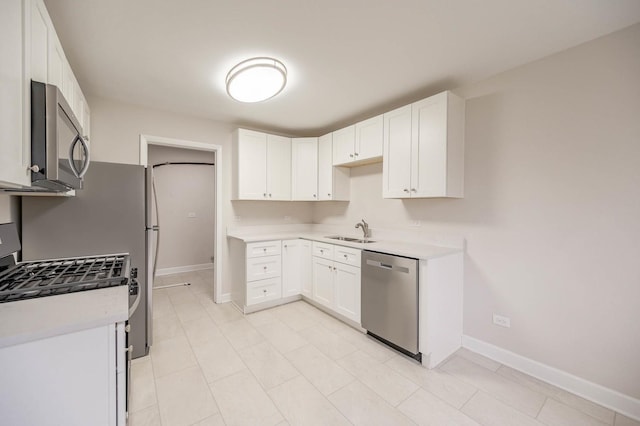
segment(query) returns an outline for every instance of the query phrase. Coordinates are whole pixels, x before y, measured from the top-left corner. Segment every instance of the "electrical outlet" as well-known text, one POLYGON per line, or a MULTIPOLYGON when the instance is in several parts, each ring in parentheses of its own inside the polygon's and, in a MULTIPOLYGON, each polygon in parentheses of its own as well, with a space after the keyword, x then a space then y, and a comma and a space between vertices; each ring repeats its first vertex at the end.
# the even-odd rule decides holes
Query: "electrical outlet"
POLYGON ((285 215, 284 218, 285 221, 291 221, 292 219, 292 217, 287 215, 285 215))
POLYGON ((494 313, 493 316, 493 323, 496 325, 507 328, 510 328, 510 318, 509 318, 505 316, 498 315, 494 313))
POLYGON ((409 226, 412 227, 420 227, 421 225, 421 221, 419 220, 412 220, 414 221, 410 221, 409 226))
POLYGON ((194 212, 189 212, 187 216, 189 217, 187 218, 196 218, 196 213, 194 212))

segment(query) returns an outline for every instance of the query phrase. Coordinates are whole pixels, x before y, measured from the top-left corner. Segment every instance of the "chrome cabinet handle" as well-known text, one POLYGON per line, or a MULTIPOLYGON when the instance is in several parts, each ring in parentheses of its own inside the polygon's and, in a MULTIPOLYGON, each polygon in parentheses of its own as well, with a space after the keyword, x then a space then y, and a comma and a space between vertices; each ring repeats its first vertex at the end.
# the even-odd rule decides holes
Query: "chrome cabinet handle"
POLYGON ((313 198, 316 198, 317 197, 316 194, 313 194, 313 198))
POLYGON ((348 256, 347 254, 344 254, 344 257, 345 259, 349 257, 348 256))
POLYGON ((409 190, 405 188, 405 189, 402 190, 406 193, 409 193, 409 190))
POLYGON ((349 154, 350 158, 353 158, 355 156, 353 154, 349 154))
POLYGON ((270 196, 268 197, 272 197, 272 194, 271 193, 267 194, 270 196))
POLYGON ((267 266, 265 266, 262 268, 266 271, 267 270, 267 266))
POLYGON ((353 154, 356 156, 356 157, 360 155, 356 152, 356 153, 353 154))
POLYGON ((331 197, 331 193, 328 193, 327 196, 331 197))
POLYGON ((263 197, 266 198, 267 197, 267 193, 263 193, 263 197))
POLYGON ((412 192, 416 192, 418 191, 414 188, 412 188, 411 190, 412 192))

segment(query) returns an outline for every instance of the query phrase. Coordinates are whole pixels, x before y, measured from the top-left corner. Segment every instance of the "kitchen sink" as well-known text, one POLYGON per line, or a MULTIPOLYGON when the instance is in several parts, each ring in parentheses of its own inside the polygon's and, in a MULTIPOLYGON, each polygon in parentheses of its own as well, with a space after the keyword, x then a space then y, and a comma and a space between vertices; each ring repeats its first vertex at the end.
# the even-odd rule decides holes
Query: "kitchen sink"
POLYGON ((366 239, 362 239, 350 237, 338 236, 326 236, 325 238, 333 239, 342 241, 358 243, 372 243, 376 241, 374 241, 366 239))

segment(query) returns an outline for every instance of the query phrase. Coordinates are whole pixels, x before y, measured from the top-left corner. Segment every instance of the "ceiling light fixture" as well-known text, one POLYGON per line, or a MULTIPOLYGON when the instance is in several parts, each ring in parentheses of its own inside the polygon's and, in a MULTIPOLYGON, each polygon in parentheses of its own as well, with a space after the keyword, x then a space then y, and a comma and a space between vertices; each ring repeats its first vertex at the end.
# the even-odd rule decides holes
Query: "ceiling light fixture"
POLYGON ((283 63, 273 58, 265 57, 256 57, 241 62, 232 68, 227 75, 226 80, 226 86, 227 92, 232 98, 241 102, 245 102, 250 103, 263 101, 271 98, 275 96, 283 90, 287 81, 287 70, 283 63))

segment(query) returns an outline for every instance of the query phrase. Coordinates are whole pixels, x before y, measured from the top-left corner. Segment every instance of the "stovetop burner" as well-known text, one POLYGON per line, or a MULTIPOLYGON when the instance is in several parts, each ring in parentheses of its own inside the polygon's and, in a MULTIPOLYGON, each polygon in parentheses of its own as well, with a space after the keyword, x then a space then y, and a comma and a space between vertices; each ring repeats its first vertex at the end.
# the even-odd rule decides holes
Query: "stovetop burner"
POLYGON ((103 288, 128 284, 130 276, 130 256, 126 254, 116 254, 112 255, 92 256, 21 262, 0 273, 0 303, 39 297, 103 288))

